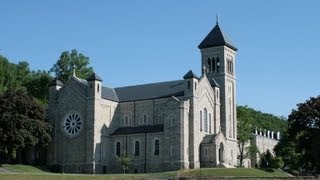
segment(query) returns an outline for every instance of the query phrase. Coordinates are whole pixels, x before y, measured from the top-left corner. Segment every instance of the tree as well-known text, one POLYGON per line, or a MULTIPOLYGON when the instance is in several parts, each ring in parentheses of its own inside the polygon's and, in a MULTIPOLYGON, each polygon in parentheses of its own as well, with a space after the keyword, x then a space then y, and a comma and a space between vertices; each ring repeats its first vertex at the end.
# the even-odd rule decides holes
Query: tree
POLYGON ((238 143, 239 153, 240 153, 238 157, 239 159, 239 166, 242 167, 243 165, 243 160, 258 152, 258 150, 256 146, 250 143, 250 141, 253 137, 253 128, 252 123, 253 125, 254 120, 250 114, 246 107, 242 107, 241 106, 237 107, 237 117, 238 121, 237 125, 238 133, 238 143))
POLYGON ((8 90, 1 95, 0 96, 0 151, 8 156, 10 161, 13 157, 13 152, 21 149, 26 147, 35 146, 47 146, 51 139, 50 132, 52 128, 50 124, 46 122, 46 113, 44 107, 36 102, 33 97, 29 96, 23 88, 19 90, 8 90))
POLYGON ((7 58, 0 55, 0 95, 8 89, 17 89, 21 88, 24 83, 28 81, 30 73, 29 66, 29 65, 26 61, 22 61, 17 64, 12 63, 11 64, 7 58))
POLYGON ((259 164, 261 168, 270 168, 277 169, 283 167, 283 161, 281 157, 274 157, 268 149, 266 152, 260 155, 260 162, 259 164))
POLYGON ((93 73, 93 71, 92 67, 89 67, 90 62, 89 58, 80 53, 78 54, 77 50, 73 49, 71 53, 67 51, 63 52, 58 60, 53 66, 50 70, 49 72, 53 72, 57 78, 61 80, 64 84, 72 74, 72 71, 75 65, 76 68, 76 73, 77 77, 82 78, 86 78, 93 73))
POLYGON ((48 91, 50 82, 51 82, 53 78, 50 76, 48 72, 39 70, 39 71, 36 72, 34 71, 31 72, 30 78, 24 85, 32 96, 36 98, 44 104, 47 104, 48 102, 49 93, 48 91))
POLYGON ((122 169, 123 169, 123 173, 125 174, 132 162, 132 158, 127 155, 123 155, 117 158, 117 159, 120 164, 122 169))
POLYGON ((303 103, 298 104, 296 109, 293 110, 288 119, 289 126, 288 129, 288 133, 287 144, 290 143, 294 144, 293 148, 295 149, 295 154, 300 154, 301 158, 300 165, 302 171, 306 173, 320 173, 320 140, 319 142, 320 136, 320 96, 315 97, 311 97, 310 99, 303 103))

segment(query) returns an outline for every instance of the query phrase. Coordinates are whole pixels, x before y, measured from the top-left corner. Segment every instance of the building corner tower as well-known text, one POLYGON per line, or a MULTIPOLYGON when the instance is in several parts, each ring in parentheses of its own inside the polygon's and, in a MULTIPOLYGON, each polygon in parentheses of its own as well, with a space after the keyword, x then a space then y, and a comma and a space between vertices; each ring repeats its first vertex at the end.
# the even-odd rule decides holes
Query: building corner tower
POLYGON ((225 159, 225 163, 232 165, 237 165, 237 128, 236 105, 236 80, 235 61, 235 57, 237 49, 226 35, 220 28, 218 21, 215 26, 198 46, 201 52, 201 62, 202 67, 206 67, 206 72, 202 72, 207 74, 208 79, 214 79, 219 83, 220 87, 220 100, 221 104, 220 111, 220 118, 221 126, 220 128, 227 140, 227 148, 226 157, 230 157, 227 159, 225 159))

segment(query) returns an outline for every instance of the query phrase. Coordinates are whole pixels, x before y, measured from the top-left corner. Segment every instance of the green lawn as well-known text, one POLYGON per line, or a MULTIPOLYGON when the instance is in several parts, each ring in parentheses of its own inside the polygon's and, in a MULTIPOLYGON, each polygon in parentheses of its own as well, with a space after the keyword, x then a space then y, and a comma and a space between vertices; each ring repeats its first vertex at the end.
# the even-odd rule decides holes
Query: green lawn
POLYGON ((247 168, 233 168, 229 169, 223 168, 205 168, 193 170, 186 170, 167 172, 161 173, 139 174, 109 174, 101 175, 69 174, 49 173, 35 167, 26 165, 2 165, 4 168, 17 173, 15 174, 0 174, 0 180, 14 179, 15 180, 69 180, 101 180, 110 179, 114 180, 119 179, 131 179, 154 178, 165 178, 183 176, 196 177, 200 177, 200 172, 202 177, 215 177, 228 176, 251 177, 283 177, 288 176, 278 171, 268 172, 263 170, 247 168))
POLYGON ((20 173, 47 173, 47 172, 40 169, 34 166, 28 165, 16 164, 10 165, 12 164, 5 164, 1 165, 1 167, 11 171, 13 172, 20 173))

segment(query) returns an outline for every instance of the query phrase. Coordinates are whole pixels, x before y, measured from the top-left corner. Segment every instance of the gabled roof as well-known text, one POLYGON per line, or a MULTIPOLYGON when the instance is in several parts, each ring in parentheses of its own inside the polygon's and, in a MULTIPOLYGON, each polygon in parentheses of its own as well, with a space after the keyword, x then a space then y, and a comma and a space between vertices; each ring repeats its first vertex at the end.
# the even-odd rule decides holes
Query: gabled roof
POLYGON ((195 73, 194 74, 192 70, 188 71, 183 77, 183 79, 189 79, 194 78, 199 79, 195 73))
POLYGON ((162 98, 174 96, 183 96, 184 94, 184 80, 175 80, 177 81, 172 81, 156 83, 140 85, 124 87, 116 88, 114 89, 120 102, 139 100, 151 99, 158 98, 162 98))
POLYGON ((164 132, 164 128, 162 123, 161 125, 148 125, 133 127, 121 127, 116 129, 111 135, 119 135, 136 134, 149 133, 164 132))
POLYGON ((53 79, 50 83, 49 86, 54 86, 58 85, 59 86, 63 86, 63 83, 58 79, 57 78, 53 79))
POLYGON ((214 27, 200 44, 199 44, 198 48, 200 49, 212 47, 218 46, 222 46, 224 45, 234 50, 235 51, 237 51, 237 49, 233 44, 232 42, 227 36, 220 28, 218 22, 215 27, 214 27))
MULTIPOLYGON (((105 99, 117 102, 123 102, 139 100, 143 100, 159 98, 164 98, 174 96, 176 97, 185 95, 184 94, 184 80, 174 80, 176 81, 161 82, 157 83, 138 85, 125 87, 114 88, 102 86, 102 90, 101 95, 103 99, 105 99)), ((81 78, 76 78, 78 81, 87 86, 88 86, 88 80, 80 79, 81 78)))
POLYGON ((100 77, 95 73, 94 73, 88 77, 87 80, 88 81, 94 81, 92 80, 102 81, 102 78, 100 77))

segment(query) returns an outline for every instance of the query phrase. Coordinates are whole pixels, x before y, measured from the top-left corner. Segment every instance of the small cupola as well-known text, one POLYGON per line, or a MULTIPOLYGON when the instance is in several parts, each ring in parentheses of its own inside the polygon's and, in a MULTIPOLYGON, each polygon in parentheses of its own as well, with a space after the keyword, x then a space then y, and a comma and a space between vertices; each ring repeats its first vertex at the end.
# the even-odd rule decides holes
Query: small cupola
POLYGON ((94 97, 101 98, 102 85, 101 82, 103 81, 101 77, 100 77, 95 73, 92 74, 86 79, 88 83, 88 90, 89 96, 94 97))
POLYGON ((89 76, 86 80, 89 81, 98 81, 102 82, 103 81, 100 76, 99 76, 95 73, 93 73, 93 74, 89 76))
POLYGON ((56 78, 52 80, 49 84, 49 101, 56 99, 57 95, 58 92, 63 85, 63 83, 58 79, 56 78))
POLYGON ((53 79, 50 83, 49 86, 63 86, 63 83, 58 79, 57 78, 53 79))
POLYGON ((192 70, 188 71, 183 77, 183 78, 185 81, 185 96, 193 96, 195 91, 197 90, 198 80, 199 78, 195 73, 194 74, 192 70))

